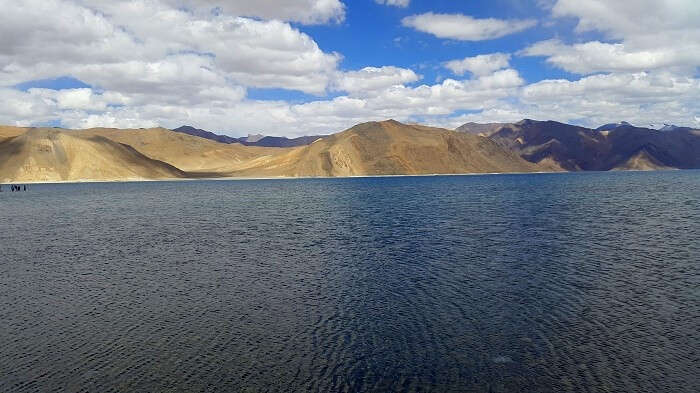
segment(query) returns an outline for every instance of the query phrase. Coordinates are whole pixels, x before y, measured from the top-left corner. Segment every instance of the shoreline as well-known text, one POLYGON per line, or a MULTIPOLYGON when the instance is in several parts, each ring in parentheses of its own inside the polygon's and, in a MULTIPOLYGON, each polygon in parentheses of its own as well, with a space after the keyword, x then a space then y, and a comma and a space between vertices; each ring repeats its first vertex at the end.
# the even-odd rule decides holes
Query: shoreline
POLYGON ((108 180, 90 179, 55 181, 24 181, 0 182, 0 185, 7 186, 14 184, 26 185, 49 184, 79 184, 102 183, 130 183, 153 182, 207 181, 234 181, 257 180, 297 180, 322 179, 385 178, 420 177, 455 176, 477 176, 502 175, 554 174, 595 173, 619 172, 623 173, 628 172, 666 172, 669 170, 654 170, 650 171, 640 170, 625 170, 623 171, 548 171, 526 172, 495 172, 473 173, 448 173, 418 174, 382 175, 328 176, 304 176, 294 177, 288 176, 266 177, 217 177, 183 178, 143 179, 128 179, 108 180))

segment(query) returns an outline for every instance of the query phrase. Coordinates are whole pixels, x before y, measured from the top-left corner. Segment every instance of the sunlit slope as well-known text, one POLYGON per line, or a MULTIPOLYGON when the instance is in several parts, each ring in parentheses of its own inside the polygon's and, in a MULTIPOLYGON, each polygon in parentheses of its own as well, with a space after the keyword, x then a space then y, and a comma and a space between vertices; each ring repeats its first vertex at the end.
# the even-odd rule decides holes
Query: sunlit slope
POLYGON ((371 122, 360 124, 340 133, 319 140, 308 146, 297 148, 277 157, 257 159, 250 162, 248 167, 230 174, 234 176, 346 176, 379 175, 444 174, 504 172, 530 172, 547 169, 526 161, 487 138, 441 129, 400 123, 392 120, 380 122, 371 122))
POLYGON ((0 142, 1 142, 9 138, 11 138, 22 134, 26 132, 29 128, 9 126, 0 126, 0 142))
POLYGON ((116 129, 96 128, 77 132, 89 136, 101 136, 120 143, 127 144, 148 157, 168 163, 184 171, 193 172, 224 173, 237 170, 253 159, 269 157, 287 152, 289 150, 276 148, 250 147, 235 143, 231 144, 226 144, 161 128, 147 129, 116 129))
POLYGON ((166 163, 152 159, 140 153, 129 146, 115 142, 104 137, 83 135, 70 131, 37 128, 29 130, 20 135, 0 141, 0 181, 6 182, 23 181, 67 181, 90 180, 132 180, 182 178, 186 175, 178 169, 166 163))

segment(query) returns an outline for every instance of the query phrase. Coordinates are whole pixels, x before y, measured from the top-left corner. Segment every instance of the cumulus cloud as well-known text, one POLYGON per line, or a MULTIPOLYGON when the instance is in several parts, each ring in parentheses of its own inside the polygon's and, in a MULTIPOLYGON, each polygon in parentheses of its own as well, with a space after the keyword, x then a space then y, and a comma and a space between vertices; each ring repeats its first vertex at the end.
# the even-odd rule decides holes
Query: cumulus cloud
POLYGON ((694 0, 621 0, 617 1, 597 0, 588 0, 584 2, 576 0, 557 0, 552 9, 552 14, 557 17, 573 17, 578 19, 578 24, 576 28, 579 31, 590 31, 595 30, 607 32, 613 38, 621 39, 628 38, 633 35, 637 36, 658 37, 660 31, 684 31, 695 30, 699 27, 700 13, 700 3, 694 0))
POLYGON ((571 72, 585 74, 600 72, 634 72, 664 69, 692 75, 700 64, 700 2, 693 0, 661 0, 611 1, 593 0, 584 2, 573 0, 557 0, 551 8, 552 15, 556 17, 572 17, 578 20, 576 32, 596 31, 601 32, 610 42, 592 41, 573 44, 568 44, 556 39, 539 42, 525 49, 522 54, 530 56, 546 56, 549 63, 571 72))
POLYGON ((131 89, 195 89, 210 85, 235 84, 254 87, 285 88, 316 94, 323 93, 335 72, 341 55, 323 52, 312 38, 284 22, 257 20, 225 14, 199 16, 157 1, 139 1, 111 2, 101 12, 66 0, 28 0, 24 2, 11 2, 4 6, 0 19, 0 68, 1 83, 12 85, 29 80, 71 75, 91 85, 110 88, 131 89))
POLYGON ((700 112, 700 80, 664 72, 650 73, 640 73, 620 73, 593 75, 575 81, 561 80, 545 80, 527 86, 523 90, 521 100, 527 106, 535 106, 539 112, 566 119, 582 119, 584 124, 592 126, 611 121, 627 120, 641 124, 664 122, 690 125, 694 115, 700 112))
POLYGON ((429 33, 439 38, 444 38, 465 41, 478 41, 494 39, 522 31, 535 26, 538 23, 534 20, 505 20, 492 18, 478 19, 472 17, 468 15, 458 14, 438 14, 430 12, 422 14, 410 16, 403 19, 402 23, 404 26, 413 28, 419 31, 429 33))
MULTIPOLYGON (((270 20, 275 19, 285 21, 299 22, 305 24, 317 24, 342 22, 345 17, 345 5, 339 0, 258 0, 254 1, 246 0, 163 0, 163 3, 171 8, 187 10, 201 14, 222 13, 240 16, 258 18, 270 20)), ((114 6, 121 7, 142 7, 149 1, 137 0, 79 0, 86 6, 96 6, 99 10, 114 6)))
POLYGON ((662 46, 643 49, 631 49, 627 43, 604 43, 597 40, 579 44, 567 45, 556 39, 537 42, 519 53, 528 56, 547 56, 547 62, 572 73, 587 74, 599 72, 628 72, 675 68, 694 68, 700 64, 700 44, 684 44, 672 46, 662 46))
POLYGON ((498 70, 509 67, 510 54, 494 53, 492 54, 484 54, 466 58, 459 60, 453 60, 447 62, 443 65, 457 75, 464 75, 467 71, 477 76, 482 76, 490 74, 498 70))
MULTIPOLYGON (((100 126, 119 127, 149 127, 157 125, 175 127, 184 124, 195 124, 200 127, 213 130, 224 130, 234 135, 261 132, 271 135, 299 135, 339 131, 360 122, 390 118, 411 121, 419 116, 447 116, 454 111, 463 109, 480 110, 496 105, 499 100, 514 95, 524 82, 516 70, 505 69, 483 77, 460 81, 448 79, 439 84, 410 87, 401 82, 417 80, 418 76, 412 71, 395 67, 384 67, 358 70, 342 76, 342 83, 355 83, 364 86, 360 93, 353 92, 328 100, 319 100, 298 104, 276 101, 235 100, 235 91, 233 101, 216 103, 207 99, 194 99, 188 104, 163 100, 149 100, 152 96, 131 95, 127 96, 109 91, 98 93, 91 89, 71 89, 67 90, 31 89, 25 93, 10 89, 0 90, 0 102, 4 102, 0 111, 0 122, 7 124, 22 122, 60 120, 66 127, 81 128, 100 126)), ((215 91, 213 96, 221 97, 228 93, 215 91)))
POLYGON ((391 66, 386 66, 382 67, 366 67, 360 70, 341 73, 339 74, 335 83, 338 90, 345 91, 351 93, 365 95, 370 94, 375 91, 398 85, 401 85, 418 81, 420 78, 413 70, 391 66))
POLYGON ((409 6, 410 2, 410 0, 375 0, 376 3, 381 4, 400 7, 404 8, 409 6))

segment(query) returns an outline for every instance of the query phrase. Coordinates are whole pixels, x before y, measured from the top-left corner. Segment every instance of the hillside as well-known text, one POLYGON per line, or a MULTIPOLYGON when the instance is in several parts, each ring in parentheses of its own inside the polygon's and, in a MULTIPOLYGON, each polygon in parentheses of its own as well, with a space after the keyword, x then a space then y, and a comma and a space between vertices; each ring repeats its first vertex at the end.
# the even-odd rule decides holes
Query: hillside
POLYGON ((28 130, 28 128, 9 126, 0 126, 0 142, 1 142, 9 138, 11 138, 20 135, 24 133, 28 130))
POLYGON ((74 131, 89 136, 101 136, 120 143, 127 144, 146 156, 168 163, 184 171, 191 172, 207 172, 214 176, 218 173, 233 171, 253 159, 281 154, 286 151, 281 149, 254 147, 248 147, 236 143, 232 144, 219 143, 208 139, 175 132, 163 128, 145 129, 132 129, 128 130, 116 129, 95 128, 82 131, 74 131))
POLYGON ((171 130, 176 132, 199 137, 211 140, 217 142, 229 144, 232 143, 239 143, 239 139, 223 135, 219 135, 209 131, 204 130, 189 126, 182 126, 171 130))
POLYGON ((464 124, 456 129, 456 131, 468 133, 476 135, 488 136, 495 131, 508 124, 506 123, 478 123, 470 122, 464 124))
POLYGON ((249 167, 232 173, 233 176, 336 176, 387 175, 479 173, 494 172, 529 172, 552 169, 529 163, 486 138, 442 129, 404 124, 390 120, 359 124, 345 131, 319 140, 308 146, 297 148, 285 154, 269 159, 252 161, 249 167))
POLYGON ((661 131, 621 124, 610 130, 602 131, 551 121, 524 120, 516 123, 502 125, 489 133, 488 137, 500 145, 517 153, 526 160, 535 163, 549 163, 569 171, 594 170, 603 171, 615 169, 635 169, 644 170, 677 168, 681 169, 700 168, 700 132, 685 128, 678 128, 671 131, 661 131))
POLYGON ((149 158, 130 147, 99 136, 84 136, 68 131, 38 128, 28 130, 20 135, 0 141, 0 181, 6 182, 25 181, 65 181, 88 180, 130 180, 180 178, 186 177, 184 172, 166 163, 149 158))

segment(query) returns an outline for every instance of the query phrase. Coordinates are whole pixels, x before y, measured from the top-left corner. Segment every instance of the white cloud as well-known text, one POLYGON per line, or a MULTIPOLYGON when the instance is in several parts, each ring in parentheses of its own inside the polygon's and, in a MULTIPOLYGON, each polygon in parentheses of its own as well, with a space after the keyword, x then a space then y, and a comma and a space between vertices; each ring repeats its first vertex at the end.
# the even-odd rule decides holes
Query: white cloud
POLYGON ((594 41, 579 44, 567 45, 558 40, 541 41, 525 49, 519 53, 528 56, 546 56, 548 62, 570 72, 582 74, 588 74, 598 72, 628 72, 675 68, 693 68, 700 63, 700 42, 687 45, 663 46, 648 49, 630 50, 626 43, 617 43, 613 44, 594 41))
POLYGON ((509 67, 510 54, 494 53, 492 54, 484 54, 465 58, 461 60, 456 60, 448 61, 443 65, 457 75, 464 75, 467 71, 477 76, 482 76, 490 74, 498 70, 509 67))
POLYGON ((401 85, 417 81, 421 78, 415 72, 409 69, 400 68, 392 66, 385 66, 383 67, 366 67, 357 71, 344 72, 339 74, 335 83, 338 90, 356 94, 365 95, 370 94, 375 91, 398 85, 401 85))
MULTIPOLYGON (((273 19, 311 24, 333 23, 342 22, 345 17, 345 5, 339 0, 258 0, 254 1, 248 0, 161 0, 168 8, 185 9, 202 15, 210 14, 214 11, 231 15, 258 18, 269 20, 273 19)), ((154 2, 147 0, 80 0, 86 7, 94 6, 98 9, 104 9, 110 7, 132 7, 136 8, 146 6, 154 2)))
POLYGON ((404 8, 409 6, 410 2, 410 0, 375 0, 376 3, 381 4, 400 7, 404 8))
POLYGON ((557 40, 550 40, 539 42, 525 49, 522 54, 532 56, 546 56, 549 63, 571 72, 585 74, 600 72, 636 72, 662 69, 692 75, 700 64, 700 2, 693 0, 634 0, 611 1, 593 0, 583 2, 576 0, 558 0, 552 7, 552 15, 556 17, 572 17, 578 20, 576 32, 599 31, 612 42, 593 41, 569 45, 557 40))
POLYGON ((613 121, 627 120, 637 124, 663 123, 692 124, 692 118, 700 112, 700 80, 663 72, 653 73, 621 73, 594 75, 575 81, 561 80, 546 80, 529 85, 523 89, 521 100, 526 107, 537 108, 537 112, 563 120, 579 119, 585 125, 594 126, 613 121))
POLYGON ((233 135, 244 135, 250 132, 261 132, 272 135, 298 135, 335 132, 364 121, 394 118, 410 121, 418 116, 446 116, 458 109, 481 110, 497 104, 498 100, 513 95, 524 82, 517 72, 510 69, 498 71, 491 75, 463 81, 449 79, 435 85, 406 86, 401 81, 415 80, 417 76, 409 70, 393 67, 363 69, 345 76, 344 84, 353 81, 366 87, 362 93, 299 104, 291 104, 280 101, 265 101, 237 100, 236 92, 212 91, 213 96, 220 98, 232 93, 233 101, 211 101, 207 99, 192 99, 188 103, 164 99, 152 100, 152 96, 137 94, 125 95, 109 91, 98 93, 90 89, 75 89, 58 91, 45 89, 32 89, 26 93, 10 89, 0 90, 0 102, 4 103, 0 112, 0 122, 12 124, 18 121, 26 123, 43 122, 60 119, 65 126, 79 128, 100 126, 119 127, 150 127, 156 125, 175 127, 184 124, 194 124, 199 127, 217 131, 225 131, 233 135), (375 78, 372 73, 382 75, 375 78))
POLYGON ((573 123, 590 127, 596 127, 602 124, 624 120, 640 126, 664 123, 697 126, 695 120, 700 112, 700 79, 675 75, 665 72, 643 73, 621 73, 588 76, 575 81, 563 80, 545 80, 524 86, 506 99, 487 104, 482 111, 456 116, 442 116, 426 119, 427 123, 452 129, 467 122, 487 123, 492 122, 513 122, 526 118, 573 123))
POLYGON ((335 72, 341 55, 323 52, 312 38, 284 22, 256 20, 224 14, 202 16, 171 7, 159 1, 137 1, 111 2, 102 10, 92 10, 68 0, 29 0, 22 2, 7 2, 0 17, 0 64, 0 82, 8 86, 29 80, 71 75, 94 86, 132 90, 138 88, 172 91, 203 88, 211 84, 234 84, 255 87, 285 88, 317 94, 323 93, 335 72))
POLYGON ((443 38, 467 41, 480 41, 498 38, 525 30, 538 24, 533 20, 504 20, 492 18, 481 19, 477 19, 467 15, 459 14, 438 14, 430 12, 428 13, 406 17, 401 21, 404 26, 411 27, 419 31, 429 33, 439 38, 443 38))
POLYGON ((600 0, 557 0, 552 9, 552 14, 557 17, 573 17, 578 19, 577 31, 589 31, 596 30, 609 33, 611 38, 622 39, 632 36, 645 36, 649 37, 658 36, 660 31, 686 31, 700 27, 700 3, 694 0, 620 0, 616 1, 600 0))

